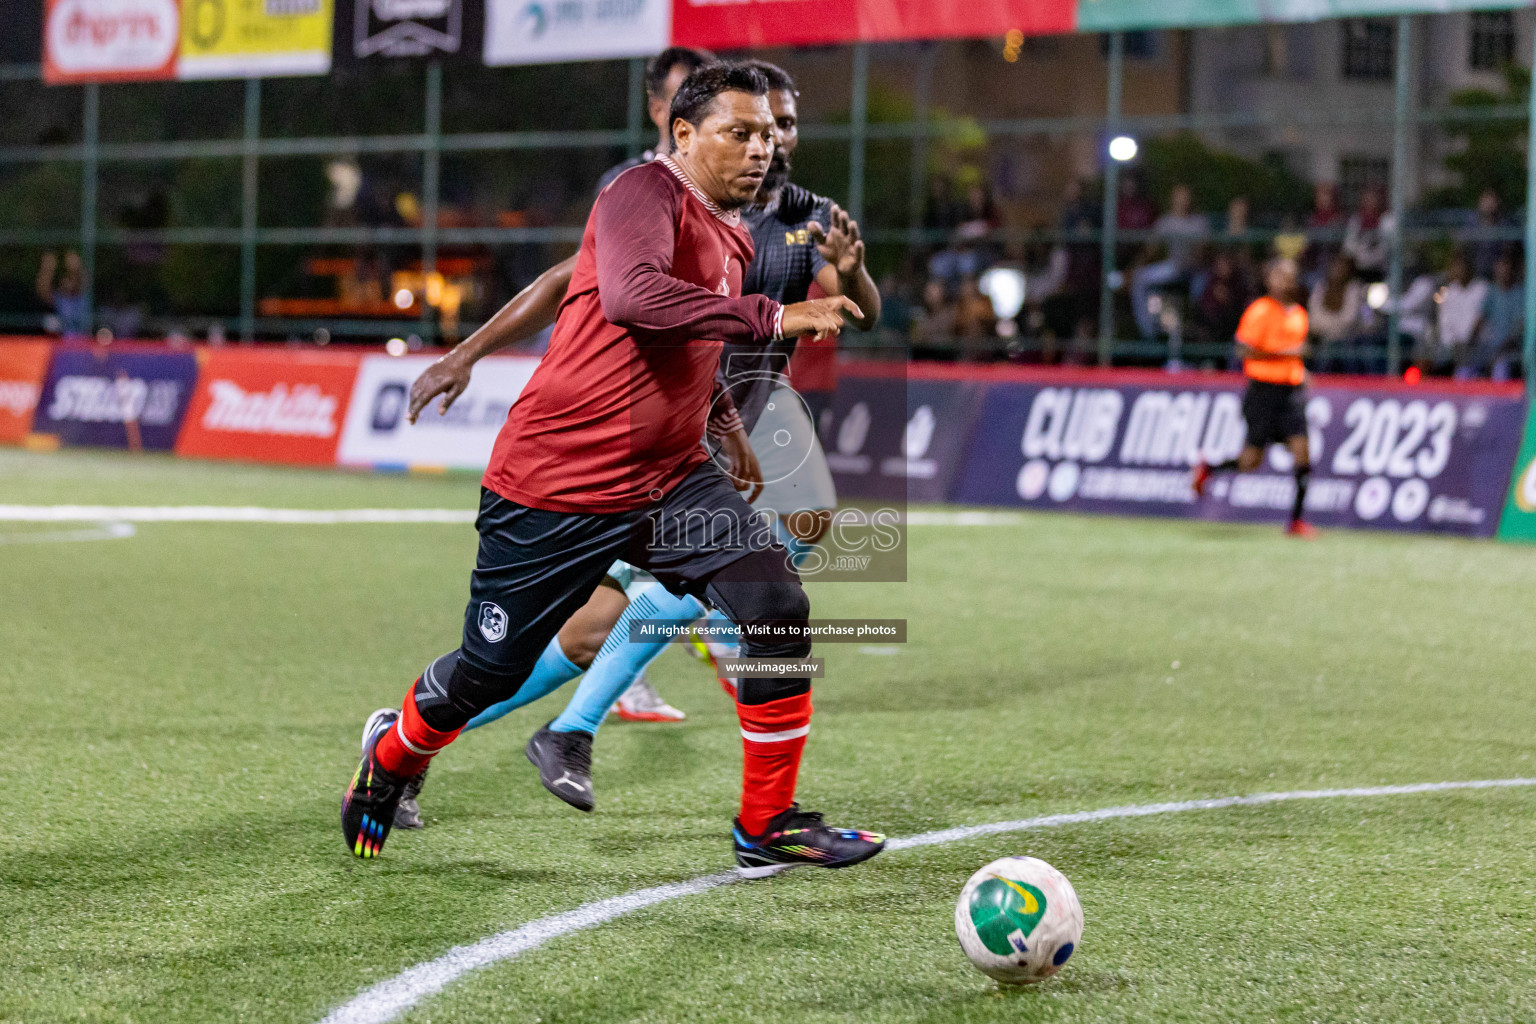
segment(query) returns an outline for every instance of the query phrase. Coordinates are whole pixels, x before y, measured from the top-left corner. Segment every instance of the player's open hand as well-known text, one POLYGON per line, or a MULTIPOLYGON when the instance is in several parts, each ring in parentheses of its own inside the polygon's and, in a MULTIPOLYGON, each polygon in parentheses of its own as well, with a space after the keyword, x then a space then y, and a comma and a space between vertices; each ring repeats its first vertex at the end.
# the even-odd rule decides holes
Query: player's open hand
POLYGON ((443 415, 470 384, 472 364, 450 352, 433 363, 415 380, 410 391, 407 415, 408 422, 415 424, 419 413, 438 395, 443 395, 438 412, 443 415))
POLYGON ((865 255, 865 244, 861 238, 858 223, 834 202, 830 208, 829 225, 825 227, 816 221, 808 222, 807 228, 822 257, 835 268, 840 277, 847 279, 858 273, 864 265, 865 255))
POLYGON ((864 314, 857 304, 845 296, 839 295, 808 300, 786 306, 783 311, 782 332, 785 337, 794 337, 812 333, 817 341, 839 332, 845 324, 862 320, 864 314))

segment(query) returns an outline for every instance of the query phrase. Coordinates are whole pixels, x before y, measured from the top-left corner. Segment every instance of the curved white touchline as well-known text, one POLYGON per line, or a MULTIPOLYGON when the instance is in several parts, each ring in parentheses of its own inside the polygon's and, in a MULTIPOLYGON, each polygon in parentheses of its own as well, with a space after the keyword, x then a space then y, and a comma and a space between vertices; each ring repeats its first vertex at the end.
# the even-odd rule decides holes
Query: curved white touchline
POLYGON ((0 545, 15 544, 29 544, 96 541, 110 539, 123 539, 134 536, 137 530, 130 522, 103 522, 92 528, 76 530, 24 533, 0 534, 0 545))
MULTIPOLYGON (((516 957, 558 937, 593 927, 640 909, 737 881, 734 872, 724 872, 636 891, 577 907, 451 950, 434 960, 421 963, 386 981, 371 986, 326 1016, 319 1024, 385 1024, 470 971, 516 957)), ((1391 796, 1443 791, 1536 786, 1536 777, 1318 790, 1296 791, 1117 807, 947 829, 889 841, 887 849, 892 851, 954 842, 987 835, 1117 819, 1314 799, 1391 796)))

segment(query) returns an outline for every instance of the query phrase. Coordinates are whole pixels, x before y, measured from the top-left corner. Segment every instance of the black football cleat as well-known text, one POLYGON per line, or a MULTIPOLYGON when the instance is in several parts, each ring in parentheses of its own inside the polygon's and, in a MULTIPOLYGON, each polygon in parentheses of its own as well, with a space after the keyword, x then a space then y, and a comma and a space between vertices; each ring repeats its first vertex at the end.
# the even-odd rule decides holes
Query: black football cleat
POLYGON ((392 715, 387 720, 376 712, 369 720, 371 729, 366 732, 363 757, 343 797, 341 815, 344 841, 348 849, 358 858, 369 859, 379 856, 395 819, 396 812, 408 781, 388 773, 375 761, 374 752, 378 739, 394 724, 392 715))
MULTIPOLYGON (((426 823, 421 815, 417 799, 423 787, 428 768, 423 768, 421 772, 407 780, 404 792, 396 809, 393 826, 412 830, 424 828, 426 823)), ((400 712, 391 706, 374 711, 366 721, 362 736, 362 753, 366 757, 374 742, 398 720, 400 712)))
POLYGON ((547 790, 568 804, 584 812, 591 812, 596 804, 591 777, 591 754, 594 735, 587 732, 554 732, 546 725, 531 737, 525 749, 526 756, 538 769, 541 782, 547 790))
POLYGON ((742 828, 739 819, 733 823, 733 839, 737 871, 741 877, 752 879, 767 877, 796 866, 811 865, 833 868, 847 867, 867 860, 884 850, 885 835, 857 829, 836 828, 824 825, 821 813, 801 811, 795 804, 771 820, 761 836, 751 836, 742 828))

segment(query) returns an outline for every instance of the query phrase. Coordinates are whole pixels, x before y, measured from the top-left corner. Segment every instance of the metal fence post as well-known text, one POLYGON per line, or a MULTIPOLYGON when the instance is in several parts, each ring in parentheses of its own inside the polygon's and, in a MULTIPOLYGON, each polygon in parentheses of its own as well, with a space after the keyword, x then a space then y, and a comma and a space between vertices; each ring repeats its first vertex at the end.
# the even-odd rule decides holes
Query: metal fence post
POLYGON ((1123 84, 1124 36, 1122 32, 1112 32, 1109 37, 1108 72, 1105 139, 1100 142, 1099 154, 1105 161, 1103 207, 1101 231, 1101 290, 1099 316, 1098 358, 1100 365, 1109 366, 1113 360, 1114 334, 1114 294, 1110 284, 1116 268, 1115 252, 1117 239, 1118 188, 1118 161, 1108 154, 1107 141, 1114 138, 1119 128, 1123 84))
POLYGON ((628 102, 627 123, 626 128, 628 135, 627 156, 631 158, 639 156, 646 147, 645 134, 647 107, 647 97, 645 89, 645 68, 646 62, 644 58, 633 58, 629 60, 628 102))
POLYGON ((848 212, 854 220, 862 222, 864 217, 865 173, 865 148, 866 144, 869 44, 861 42, 853 46, 852 90, 850 115, 848 212))
POLYGON ((84 318, 87 331, 94 325, 97 233, 99 142, 99 85, 95 82, 84 85, 82 141, 83 145, 81 204, 80 253, 82 264, 82 293, 84 300, 84 318))
MULTIPOLYGON (((1526 394, 1529 401, 1536 402, 1536 289, 1532 274, 1533 256, 1536 252, 1536 80, 1529 87, 1529 107, 1527 153, 1527 192, 1525 205, 1524 238, 1525 263, 1523 344, 1522 349, 1522 372, 1524 377, 1526 394)), ((1536 68, 1536 52, 1533 52, 1532 66, 1536 68)))
MULTIPOLYGON (((436 271, 439 224, 440 172, 441 148, 442 63, 433 59, 426 68, 425 113, 425 133, 428 138, 428 145, 423 154, 423 219, 421 245, 421 265, 424 292, 427 276, 436 271)), ((432 308, 423 300, 422 309, 421 332, 424 338, 433 331, 432 308)))
POLYGON ((1412 77, 1412 17, 1404 15, 1398 17, 1396 26, 1395 91, 1392 180, 1390 211, 1393 222, 1389 265, 1388 284, 1393 303, 1389 311, 1387 339, 1387 372, 1393 376, 1402 371, 1402 350, 1399 314, 1397 304, 1402 293, 1404 262, 1404 239, 1408 174, 1408 133, 1412 127, 1409 114, 1412 77))
POLYGON ((246 342, 254 341, 256 306, 256 240, 258 205, 259 166, 257 152, 260 130, 260 78, 250 78, 245 81, 242 174, 240 328, 241 339, 246 342))
POLYGON ((938 51, 936 42, 915 43, 920 49, 916 80, 914 84, 914 126, 910 158, 910 184, 908 214, 908 245, 910 250, 916 250, 921 244, 926 201, 930 106, 934 68, 938 51))

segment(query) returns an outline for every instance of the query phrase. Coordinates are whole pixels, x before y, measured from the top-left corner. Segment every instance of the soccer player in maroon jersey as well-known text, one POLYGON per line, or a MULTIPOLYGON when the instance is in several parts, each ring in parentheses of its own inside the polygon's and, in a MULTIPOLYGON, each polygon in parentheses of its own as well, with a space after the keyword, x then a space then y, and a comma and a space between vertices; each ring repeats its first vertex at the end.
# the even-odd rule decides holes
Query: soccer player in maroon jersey
MULTIPOLYGON (((460 648, 435 660, 412 685, 399 715, 381 717, 341 804, 344 843, 358 857, 377 856, 387 838, 403 788, 480 711, 515 694, 552 635, 588 598, 615 558, 645 568, 672 590, 699 594, 745 629, 747 657, 804 658, 812 645, 793 629, 809 619, 809 602, 784 549, 698 442, 703 433, 731 430, 736 411, 715 393, 715 373, 724 341, 765 344, 788 334, 827 334, 863 314, 852 300, 839 295, 785 306, 765 296, 740 296, 741 279, 754 251, 739 210, 755 197, 773 153, 773 122, 762 72, 731 63, 700 68, 685 81, 673 101, 674 154, 623 173, 602 193, 594 207, 548 353, 507 417, 485 475, 477 527, 481 539, 460 648), (767 621, 791 627, 789 639, 767 640, 746 627, 767 621)), ((794 803, 794 789, 811 711, 809 678, 747 677, 740 682, 737 701, 744 742, 743 793, 733 833, 738 871, 753 878, 800 864, 840 867, 866 860, 884 848, 882 835, 830 826, 794 803)))

